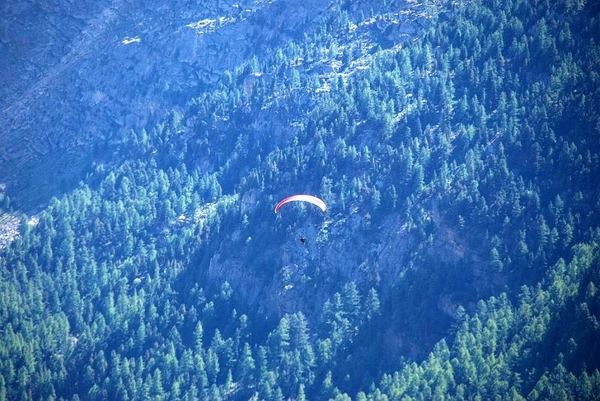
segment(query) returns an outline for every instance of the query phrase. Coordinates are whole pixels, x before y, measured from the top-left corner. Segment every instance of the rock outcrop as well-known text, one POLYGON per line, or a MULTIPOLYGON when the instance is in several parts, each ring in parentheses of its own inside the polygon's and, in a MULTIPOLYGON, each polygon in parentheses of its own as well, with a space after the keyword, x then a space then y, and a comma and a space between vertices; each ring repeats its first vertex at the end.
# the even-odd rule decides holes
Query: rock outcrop
POLYGON ((286 13, 287 3, 260 1, 232 2, 161 1, 150 4, 116 0, 95 2, 89 5, 65 1, 54 4, 13 0, 3 6, 4 19, 0 23, 0 52, 3 62, 0 78, 5 85, 0 90, 0 178, 17 207, 32 209, 47 201, 49 197, 78 182, 94 163, 102 163, 124 137, 156 121, 211 87, 225 70, 231 70, 253 56, 260 58, 272 48, 301 33, 312 20, 308 17, 323 10, 327 5, 313 0, 295 5, 300 13, 286 13))

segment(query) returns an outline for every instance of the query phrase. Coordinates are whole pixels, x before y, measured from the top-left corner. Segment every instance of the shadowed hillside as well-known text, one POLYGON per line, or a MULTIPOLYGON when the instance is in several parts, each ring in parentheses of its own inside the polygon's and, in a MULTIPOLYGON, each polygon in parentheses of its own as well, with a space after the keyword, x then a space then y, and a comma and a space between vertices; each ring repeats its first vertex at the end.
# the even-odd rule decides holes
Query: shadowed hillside
POLYGON ((599 340, 600 137, 597 2, 465 2, 338 2, 156 3, 150 8, 118 1, 79 9, 69 3, 54 7, 14 1, 3 7, 1 51, 8 61, 3 71, 0 160, 0 328, 0 399, 426 399, 595 399, 600 395, 599 340), (316 195, 327 204, 326 212, 309 203, 291 203, 274 212, 277 201, 295 192, 316 195), (20 74, 19 66, 25 59, 30 67, 20 74))

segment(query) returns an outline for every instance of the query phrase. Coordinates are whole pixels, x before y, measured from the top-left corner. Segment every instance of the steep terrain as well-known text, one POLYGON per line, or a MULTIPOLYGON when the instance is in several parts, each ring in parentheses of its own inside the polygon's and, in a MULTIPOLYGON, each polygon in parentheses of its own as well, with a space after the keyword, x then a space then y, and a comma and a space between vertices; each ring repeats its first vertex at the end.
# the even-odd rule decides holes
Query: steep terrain
MULTIPOLYGON (((4 137, 1 166, 5 188, 15 210, 37 211, 53 197, 72 189, 80 179, 102 177, 106 171, 133 156, 125 150, 134 132, 152 128, 174 114, 184 116, 185 126, 175 127, 184 138, 179 144, 200 142, 193 137, 209 116, 198 115, 188 99, 212 92, 237 69, 242 80, 239 88, 252 135, 260 135, 279 146, 289 146, 289 137, 301 131, 288 112, 273 112, 278 103, 302 104, 307 112, 313 107, 311 97, 326 95, 335 81, 368 69, 375 53, 398 50, 432 14, 436 7, 400 2, 376 15, 367 5, 348 4, 348 26, 336 33, 339 22, 325 11, 340 13, 338 6, 321 2, 275 2, 253 1, 245 4, 220 2, 197 4, 190 2, 154 4, 151 8, 124 1, 115 1, 82 11, 68 4, 50 5, 6 4, 6 14, 14 16, 3 26, 5 50, 11 63, 3 73, 12 82, 24 61, 31 65, 31 73, 7 89, 0 124, 4 137), (298 47, 306 47, 307 55, 290 61, 298 79, 292 92, 274 91, 259 108, 249 107, 256 90, 278 79, 275 71, 263 73, 258 65, 280 61, 281 51, 300 53, 298 47), (324 42, 316 36, 324 23, 331 36, 324 42), (299 82, 315 82, 319 87, 304 89, 299 82)), ((409 259, 417 249, 402 217, 395 215, 372 227, 362 219, 363 212, 357 209, 328 217, 326 222, 315 219, 311 227, 298 227, 303 216, 288 217, 283 224, 289 226, 280 248, 264 251, 260 264, 270 260, 274 269, 272 277, 259 277, 249 286, 247 256, 254 244, 232 254, 229 249, 236 246, 225 239, 218 252, 211 256, 207 273, 215 284, 228 280, 250 306, 257 303, 271 313, 318 310, 331 292, 350 279, 367 289, 383 280, 389 283, 410 264, 409 259), (299 231, 306 231, 311 236, 308 247, 298 248, 294 239, 299 231), (354 252, 348 252, 348 234, 353 233, 354 252), (315 284, 310 297, 296 297, 315 284), (308 269, 311 283, 303 277, 308 269)), ((208 153, 199 152, 201 170, 211 173, 235 162, 227 146, 207 145, 208 153)), ((234 125, 222 111, 212 115, 212 128, 221 134, 207 133, 209 143, 220 137, 224 144, 233 141, 228 132, 234 125)), ((252 165, 241 162, 220 180, 229 193, 252 165)), ((14 237, 16 224, 2 226, 7 237, 14 237)), ((315 181, 310 189, 319 192, 321 179, 315 181)), ((255 203, 264 195, 250 190, 255 203)), ((307 151, 316 144, 312 140, 301 147, 307 151)), ((247 214, 257 206, 247 202, 247 214)), ((237 238, 241 233, 235 232, 226 237, 237 238)), ((367 128, 365 134, 374 135, 373 129, 367 128)), ((372 142, 367 136, 361 142, 372 142)), ((269 148, 259 150, 267 155, 269 148)), ((243 202, 249 198, 242 192, 243 202)))
POLYGON ((84 10, 65 2, 58 6, 13 1, 4 7, 1 50, 8 65, 0 73, 13 83, 2 88, 0 238, 0 399, 394 399, 597 398, 600 393, 600 251, 600 175, 598 42, 598 1, 529 2, 525 0, 452 2, 375 1, 281 2, 167 2, 144 6, 130 2, 100 3, 84 10), (327 212, 308 204, 289 204, 274 214, 276 201, 293 193, 311 193, 326 201, 327 212), (37 38, 40 48, 18 46, 25 38, 37 38), (46 26, 46 37, 34 28, 46 26))
MULTIPOLYGON (((171 111, 183 107, 189 98, 211 89, 226 70, 232 71, 251 59, 262 60, 281 46, 314 34, 318 29, 317 23, 329 6, 323 2, 285 2, 249 1, 243 3, 218 1, 197 3, 190 1, 154 3, 151 8, 127 1, 97 2, 90 6, 65 2, 50 4, 20 0, 11 0, 3 5, 3 19, 0 24, 3 64, 0 79, 8 84, 0 88, 0 131, 3 137, 0 149, 0 170, 9 195, 20 208, 32 210, 46 203, 50 197, 70 188, 97 164, 106 162, 106 155, 112 156, 118 145, 133 130, 138 130, 160 121, 171 111)), ((403 12, 377 23, 376 31, 386 31, 394 42, 399 36, 389 25, 400 24, 402 32, 411 32, 413 19, 403 12)), ((374 45, 359 27, 354 43, 344 43, 359 55, 374 45)), ((334 65, 324 60, 303 60, 300 66, 309 71, 331 71, 334 65)), ((409 4, 401 6, 401 10, 411 9, 409 4)))
POLYGON ((89 7, 65 2, 54 5, 12 0, 3 6, 2 39, 3 68, 1 81, 9 83, 0 91, 0 128, 3 138, 0 150, 0 167, 7 190, 16 203, 27 209, 35 208, 47 202, 51 196, 72 187, 96 163, 102 163, 129 134, 163 118, 171 111, 183 106, 188 98, 210 88, 225 70, 232 70, 251 57, 263 58, 269 48, 311 31, 310 23, 327 5, 321 2, 289 4, 296 11, 284 15, 285 8, 278 2, 250 1, 245 3, 209 2, 196 3, 191 1, 155 3, 149 7, 126 1, 96 2, 89 7))

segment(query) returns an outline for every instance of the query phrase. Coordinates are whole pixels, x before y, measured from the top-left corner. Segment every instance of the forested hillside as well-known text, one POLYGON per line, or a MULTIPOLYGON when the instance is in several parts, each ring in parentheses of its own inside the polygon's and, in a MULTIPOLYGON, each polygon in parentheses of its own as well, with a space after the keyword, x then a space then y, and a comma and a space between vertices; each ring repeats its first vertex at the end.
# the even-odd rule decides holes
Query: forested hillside
MULTIPOLYGON (((229 60, 218 72, 200 68, 204 55, 180 43, 164 57, 187 61, 136 78, 136 86, 160 89, 161 112, 130 119, 127 104, 109 106, 124 116, 113 132, 93 136, 111 125, 86 130, 90 142, 77 148, 77 173, 60 175, 64 182, 43 190, 57 195, 47 203, 24 183, 14 184, 20 173, 12 166, 0 200, 0 400, 290 399, 383 400, 418 399, 600 399, 600 53, 599 1, 331 1, 316 8, 284 0, 210 9, 217 13, 192 25, 195 4, 182 11, 199 37, 206 31, 241 35, 251 25, 254 46, 243 47, 235 57, 217 57, 226 40, 220 38, 206 62, 229 60), (275 203, 294 192, 316 194, 328 204, 326 213, 309 205, 291 204, 274 214, 275 203), (189 87, 180 78, 201 70, 189 87), (295 23, 286 28, 286 12, 295 23)), ((95 111, 82 111, 91 125, 95 111)), ((157 34, 153 44, 168 42, 157 34)), ((20 142, 11 140, 7 153, 20 142)), ((81 121, 80 114, 64 121, 81 121)))

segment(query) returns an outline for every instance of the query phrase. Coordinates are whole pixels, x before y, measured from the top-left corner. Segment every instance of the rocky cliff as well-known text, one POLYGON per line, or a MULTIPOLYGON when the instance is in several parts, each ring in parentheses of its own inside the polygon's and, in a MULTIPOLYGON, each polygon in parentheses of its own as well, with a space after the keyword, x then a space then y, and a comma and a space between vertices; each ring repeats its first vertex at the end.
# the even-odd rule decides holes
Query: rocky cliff
POLYGON ((155 2, 150 6, 128 1, 104 1, 87 4, 68 1, 53 3, 12 0, 3 5, 0 26, 0 54, 3 60, 0 79, 4 84, 0 90, 0 163, 1 179, 15 203, 26 209, 34 208, 79 181, 94 163, 104 163, 125 136, 161 119, 210 87, 225 70, 232 70, 251 57, 261 57, 274 46, 310 31, 310 21, 328 6, 321 2, 283 2, 249 1, 243 2, 203 1, 155 2))

